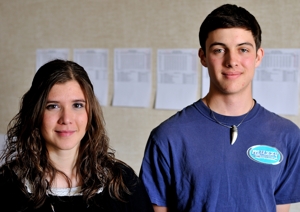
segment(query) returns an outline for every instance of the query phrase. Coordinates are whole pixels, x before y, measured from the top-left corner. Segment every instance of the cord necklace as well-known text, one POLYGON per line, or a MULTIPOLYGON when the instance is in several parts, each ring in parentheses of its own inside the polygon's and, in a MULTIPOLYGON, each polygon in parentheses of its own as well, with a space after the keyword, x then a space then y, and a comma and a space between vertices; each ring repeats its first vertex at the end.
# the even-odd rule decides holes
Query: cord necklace
POLYGON ((228 128, 230 128, 231 134, 231 140, 230 144, 233 145, 235 142, 238 136, 238 128, 243 122, 250 112, 253 107, 254 107, 255 103, 253 105, 250 109, 244 116, 240 123, 236 125, 232 125, 230 126, 223 123, 217 120, 214 114, 215 112, 210 108, 208 102, 207 105, 211 112, 212 116, 212 117, 218 124, 228 128))

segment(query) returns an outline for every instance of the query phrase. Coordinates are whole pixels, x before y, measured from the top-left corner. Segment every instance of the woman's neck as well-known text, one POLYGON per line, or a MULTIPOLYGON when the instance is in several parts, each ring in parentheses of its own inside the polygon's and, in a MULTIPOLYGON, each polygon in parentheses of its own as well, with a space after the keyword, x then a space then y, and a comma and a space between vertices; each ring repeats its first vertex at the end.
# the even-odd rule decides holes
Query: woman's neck
POLYGON ((70 154, 69 152, 63 151, 59 151, 61 152, 50 152, 49 155, 51 162, 56 169, 62 172, 62 173, 57 172, 55 176, 52 184, 51 187, 60 188, 64 188, 75 187, 80 186, 81 182, 78 176, 76 168, 76 164, 77 154, 70 154), (69 185, 68 180, 69 178, 71 185, 69 185))

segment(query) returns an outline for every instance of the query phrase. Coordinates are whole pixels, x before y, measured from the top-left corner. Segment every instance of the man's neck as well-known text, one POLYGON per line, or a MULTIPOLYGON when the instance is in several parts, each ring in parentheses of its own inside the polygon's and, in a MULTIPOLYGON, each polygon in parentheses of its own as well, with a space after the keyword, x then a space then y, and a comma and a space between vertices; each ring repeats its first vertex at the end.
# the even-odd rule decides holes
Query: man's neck
POLYGON ((227 95, 211 95, 209 94, 202 99, 202 100, 206 106, 208 106, 210 109, 219 114, 230 116, 239 116, 245 114, 250 111, 253 107, 255 103, 252 97, 252 95, 247 96, 227 95))

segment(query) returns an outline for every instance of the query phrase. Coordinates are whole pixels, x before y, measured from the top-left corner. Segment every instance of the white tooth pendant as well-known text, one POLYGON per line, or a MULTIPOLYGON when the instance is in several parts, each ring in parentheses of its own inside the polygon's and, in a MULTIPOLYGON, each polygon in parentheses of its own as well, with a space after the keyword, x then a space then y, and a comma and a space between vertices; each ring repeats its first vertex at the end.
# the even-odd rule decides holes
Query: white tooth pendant
POLYGON ((231 130, 231 144, 232 146, 235 142, 238 136, 238 130, 236 125, 232 125, 231 130))

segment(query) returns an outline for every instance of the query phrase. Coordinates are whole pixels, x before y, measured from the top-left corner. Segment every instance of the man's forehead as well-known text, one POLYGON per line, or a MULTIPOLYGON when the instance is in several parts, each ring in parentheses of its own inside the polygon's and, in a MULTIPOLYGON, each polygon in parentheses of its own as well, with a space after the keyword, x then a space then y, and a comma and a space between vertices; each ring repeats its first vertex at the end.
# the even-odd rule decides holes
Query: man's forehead
POLYGON ((206 40, 206 47, 210 46, 214 43, 222 45, 242 45, 242 44, 255 46, 255 41, 252 32, 243 28, 222 28, 211 31, 208 35, 208 36, 206 40))

